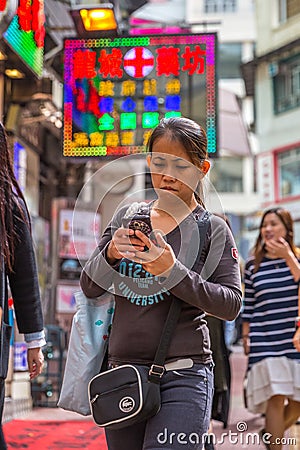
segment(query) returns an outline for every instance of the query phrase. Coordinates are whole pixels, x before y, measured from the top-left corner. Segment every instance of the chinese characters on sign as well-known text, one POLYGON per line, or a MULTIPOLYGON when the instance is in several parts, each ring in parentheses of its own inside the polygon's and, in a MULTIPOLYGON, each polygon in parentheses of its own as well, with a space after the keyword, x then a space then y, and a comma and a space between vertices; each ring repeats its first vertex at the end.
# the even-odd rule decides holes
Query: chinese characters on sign
POLYGON ((45 31, 44 22, 45 22, 44 7, 44 0, 19 0, 18 5, 17 12, 10 24, 7 30, 3 35, 6 41, 11 47, 24 61, 27 65, 36 75, 41 76, 43 68, 43 58, 45 31))
POLYGON ((203 34, 199 35, 184 35, 158 36, 89 40, 65 40, 64 81, 64 137, 63 150, 65 156, 117 156, 136 153, 145 153, 146 144, 151 131, 162 117, 187 116, 201 123, 206 129, 208 137, 208 149, 211 154, 216 152, 216 77, 215 64, 216 34, 203 34))
POLYGON ((7 0, 0 0, 0 12, 4 12, 7 6, 7 0))

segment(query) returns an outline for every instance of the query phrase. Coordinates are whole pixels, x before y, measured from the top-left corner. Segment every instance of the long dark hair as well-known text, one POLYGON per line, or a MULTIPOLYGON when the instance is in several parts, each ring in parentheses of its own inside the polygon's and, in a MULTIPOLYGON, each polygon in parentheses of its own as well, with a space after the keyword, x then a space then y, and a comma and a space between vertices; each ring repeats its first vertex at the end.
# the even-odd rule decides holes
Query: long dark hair
POLYGON ((285 239, 288 243, 292 251, 296 257, 299 255, 299 251, 295 245, 294 241, 294 237, 293 220, 290 213, 285 209, 281 207, 274 207, 276 208, 271 208, 265 211, 261 219, 259 230, 259 234, 253 249, 254 261, 255 272, 257 271, 266 252, 264 244, 262 237, 261 231, 265 217, 269 214, 275 214, 280 220, 284 226, 286 230, 286 234, 285 239))
POLYGON ((29 225, 28 221, 20 204, 18 198, 22 199, 28 214, 28 212, 24 197, 16 179, 14 174, 7 140, 7 136, 3 125, 0 121, 0 231, 0 238, 1 254, 3 255, 6 266, 11 272, 14 261, 14 255, 15 243, 18 238, 14 224, 13 216, 16 205, 20 212, 20 217, 29 225))
MULTIPOLYGON (((205 130, 201 126, 191 119, 182 117, 163 118, 151 134, 147 144, 147 150, 151 153, 155 141, 167 134, 171 136, 171 138, 181 143, 190 157, 193 164, 197 167, 201 168, 201 165, 208 156, 207 147, 207 138, 205 130)), ((204 207, 202 183, 199 181, 195 195, 197 202, 204 207)))

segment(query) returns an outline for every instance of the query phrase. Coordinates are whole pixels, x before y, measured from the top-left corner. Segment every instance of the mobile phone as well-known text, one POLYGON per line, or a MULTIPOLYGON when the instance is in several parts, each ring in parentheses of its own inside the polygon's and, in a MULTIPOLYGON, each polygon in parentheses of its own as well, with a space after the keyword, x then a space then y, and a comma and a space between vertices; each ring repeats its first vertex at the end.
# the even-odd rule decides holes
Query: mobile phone
MULTIPOLYGON (((148 237, 150 237, 152 230, 150 219, 151 218, 147 215, 137 214, 137 215, 130 217, 125 220, 123 220, 123 226, 127 228, 131 229, 135 231, 138 230, 145 234, 148 237)), ((144 251, 148 250, 148 246, 144 246, 144 251)))
POLYGON ((128 218, 124 220, 123 221, 123 226, 130 229, 142 231, 148 238, 150 236, 152 229, 150 219, 150 217, 146 215, 138 214, 136 215, 128 218))
POLYGON ((129 229, 133 229, 134 231, 138 230, 145 234, 148 238, 150 236, 151 232, 151 225, 144 220, 144 219, 139 218, 135 218, 129 221, 128 227, 129 229))

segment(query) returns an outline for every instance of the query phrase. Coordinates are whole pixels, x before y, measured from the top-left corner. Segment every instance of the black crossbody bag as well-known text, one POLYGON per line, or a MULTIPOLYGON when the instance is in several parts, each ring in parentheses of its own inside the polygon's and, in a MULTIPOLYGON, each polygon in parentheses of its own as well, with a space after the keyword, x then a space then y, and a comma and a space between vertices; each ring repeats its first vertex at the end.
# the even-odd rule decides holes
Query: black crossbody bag
MULTIPOLYGON (((179 318, 182 306, 182 301, 175 297, 172 301, 155 356, 153 363, 150 368, 147 366, 136 366, 132 364, 121 365, 99 374, 92 378, 89 383, 88 390, 91 413, 94 421, 98 426, 110 429, 120 429, 146 420, 159 412, 161 405, 160 382, 165 370, 164 364, 171 338, 179 318)), ((209 214, 206 210, 202 217, 197 220, 200 236, 200 247, 198 253, 200 257, 208 224, 209 214)))
POLYGON ((147 366, 137 366, 130 364, 118 366, 97 375, 90 382, 88 388, 89 392, 90 406, 93 418, 96 424, 101 427, 105 427, 109 429, 119 429, 146 420, 159 412, 161 404, 160 389, 160 382, 165 370, 164 365, 167 352, 170 341, 181 311, 182 301, 176 298, 172 302, 157 351, 153 363, 150 368, 147 366))

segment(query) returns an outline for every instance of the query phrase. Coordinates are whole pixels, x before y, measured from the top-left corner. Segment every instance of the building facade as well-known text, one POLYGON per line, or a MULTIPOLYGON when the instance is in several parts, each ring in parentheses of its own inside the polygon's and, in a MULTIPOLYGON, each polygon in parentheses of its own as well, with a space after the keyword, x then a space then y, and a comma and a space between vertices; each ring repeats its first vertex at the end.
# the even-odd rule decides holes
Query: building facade
POLYGON ((254 163, 256 150, 256 142, 255 137, 251 130, 253 119, 252 99, 246 96, 245 86, 241 71, 241 64, 246 62, 253 58, 256 39, 255 14, 255 3, 251 0, 242 1, 236 0, 200 0, 196 2, 192 0, 186 0, 186 19, 191 25, 193 31, 205 30, 210 31, 215 30, 218 34, 219 47, 218 56, 219 136, 219 158, 212 160, 212 168, 210 174, 213 194, 218 197, 218 201, 212 203, 213 210, 225 213, 230 219, 242 258, 246 258, 249 252, 250 242, 247 230, 244 230, 248 215, 255 213, 258 207, 258 197, 256 192, 254 163), (222 211, 218 211, 221 205, 222 211))
POLYGON ((295 227, 296 243, 300 245, 300 139, 299 128, 300 106, 300 6, 299 2, 292 0, 256 0, 257 41, 256 54, 254 59, 243 66, 243 71, 248 95, 254 97, 255 113, 255 131, 259 145, 256 168, 260 208, 264 209, 275 205, 281 205, 290 211, 295 221, 295 227))

